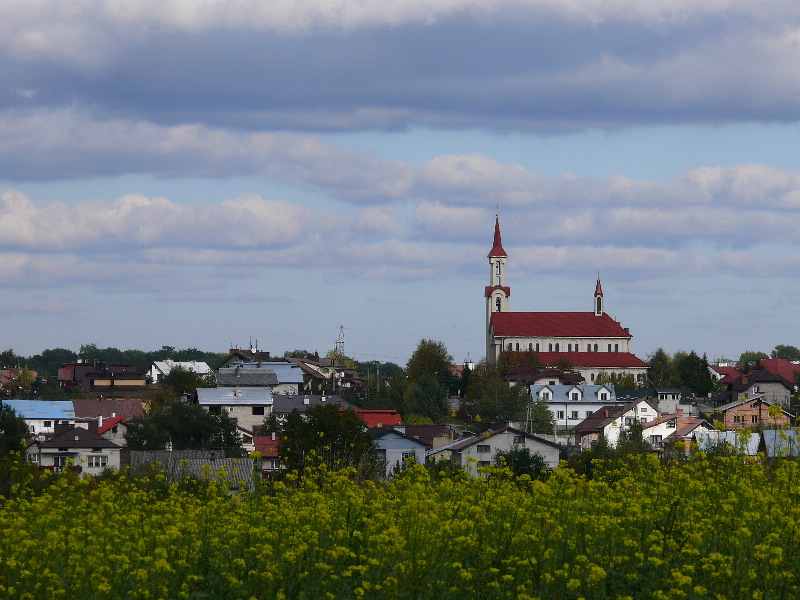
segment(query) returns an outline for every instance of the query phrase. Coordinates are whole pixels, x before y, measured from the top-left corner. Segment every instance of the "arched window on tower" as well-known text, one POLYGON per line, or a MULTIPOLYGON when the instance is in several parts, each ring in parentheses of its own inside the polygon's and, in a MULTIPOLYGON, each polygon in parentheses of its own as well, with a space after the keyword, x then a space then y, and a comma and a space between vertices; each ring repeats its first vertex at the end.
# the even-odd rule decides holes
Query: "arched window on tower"
POLYGON ((496 312, 500 312, 501 310, 501 297, 498 296, 496 299, 496 312))
POLYGON ((596 313, 599 315, 603 314, 602 313, 602 298, 597 296, 596 301, 596 313))

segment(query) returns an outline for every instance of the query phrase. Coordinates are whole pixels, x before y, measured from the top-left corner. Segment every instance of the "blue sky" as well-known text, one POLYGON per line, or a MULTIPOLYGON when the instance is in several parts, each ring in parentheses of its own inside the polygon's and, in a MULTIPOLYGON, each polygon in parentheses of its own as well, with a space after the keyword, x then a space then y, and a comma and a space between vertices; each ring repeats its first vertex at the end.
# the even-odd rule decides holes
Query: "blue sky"
POLYGON ((0 38, 0 346, 25 354, 86 343, 147 350, 166 345, 221 351, 254 340, 275 354, 294 347, 327 352, 344 325, 346 352, 361 360, 405 362, 422 336, 444 341, 456 360, 483 357, 484 298, 495 209, 499 205, 513 310, 590 310, 595 276, 601 273, 608 312, 632 330, 634 353, 644 358, 658 347, 736 358, 744 350, 770 351, 777 344, 800 345, 800 257, 800 4, 786 0, 760 5, 738 0, 705 3, 683 0, 565 2, 561 0, 335 2, 316 0, 286 2, 170 0, 53 2, 33 0, 4 7, 0 38))

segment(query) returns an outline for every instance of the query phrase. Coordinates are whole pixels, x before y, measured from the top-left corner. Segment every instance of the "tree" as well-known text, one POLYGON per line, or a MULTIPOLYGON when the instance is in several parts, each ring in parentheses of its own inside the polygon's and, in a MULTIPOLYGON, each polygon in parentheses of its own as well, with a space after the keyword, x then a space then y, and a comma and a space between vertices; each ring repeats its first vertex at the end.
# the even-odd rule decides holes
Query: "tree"
POLYGON ((771 354, 771 358, 779 358, 791 361, 800 361, 800 349, 794 346, 788 345, 776 345, 771 354))
POLYGON ((422 339, 411 356, 406 366, 406 373, 410 381, 417 382, 425 374, 434 374, 440 382, 449 386, 451 375, 452 358, 443 342, 426 339, 422 339))
POLYGON ((21 453, 25 451, 25 441, 29 436, 29 429, 25 421, 21 416, 17 415, 13 408, 5 404, 0 404, 0 458, 7 457, 12 451, 21 453))
POLYGON ((334 361, 335 365, 343 367, 353 371, 355 371, 357 366, 357 362, 353 359, 345 355, 340 353, 336 350, 330 350, 325 356, 325 358, 334 361))
POLYGON ((737 367, 747 370, 759 363, 761 359, 768 359, 769 357, 766 353, 759 351, 751 351, 749 350, 742 353, 737 363, 737 367))
POLYGON ((163 377, 161 382, 162 388, 170 390, 176 397, 180 397, 184 393, 191 395, 195 393, 197 388, 204 388, 213 387, 208 377, 178 366, 171 369, 169 373, 163 377))
POLYGON ((522 421, 526 415, 526 410, 530 400, 530 394, 527 387, 523 385, 510 386, 503 376, 503 369, 496 364, 484 365, 471 374, 471 382, 466 391, 466 395, 463 405, 473 416, 480 416, 481 420, 487 420, 522 421))
POLYGON ((125 438, 130 450, 163 450, 170 446, 174 450, 196 449, 201 450, 224 450, 227 456, 241 456, 242 450, 236 424, 225 415, 212 415, 197 404, 171 403, 155 406, 144 416, 132 419, 129 423, 125 438))
POLYGON ((658 388, 671 387, 680 387, 680 383, 677 372, 672 357, 660 347, 656 351, 648 356, 648 361, 649 365, 647 377, 650 386, 658 388))
POLYGON ((715 383, 710 373, 706 356, 700 357, 693 351, 688 354, 683 354, 675 359, 675 366, 683 386, 690 388, 696 395, 706 395, 715 390, 715 383))
POLYGON ((321 460, 331 471, 354 466, 360 476, 370 478, 383 471, 378 465, 376 444, 360 418, 351 410, 341 410, 335 405, 327 404, 312 406, 303 414, 296 410, 289 414, 284 424, 278 447, 278 453, 282 463, 290 470, 302 471, 306 466, 312 466, 321 460))
POLYGON ((24 364, 24 358, 16 354, 10 347, 9 349, 0 353, 0 368, 7 369, 18 368, 24 364))
POLYGON ((534 453, 530 448, 523 446, 521 447, 515 447, 506 451, 498 451, 495 456, 495 464, 501 467, 505 466, 509 468, 514 476, 528 475, 532 479, 538 479, 541 475, 549 470, 545 458, 538 453, 534 453))
POLYGON ((530 433, 541 434, 554 434, 555 430, 555 420, 553 412, 549 408, 546 402, 538 401, 531 404, 526 419, 524 428, 530 433))
POLYGON ((428 418, 434 423, 439 423, 449 414, 448 389, 440 381, 435 373, 423 373, 418 380, 410 382, 406 390, 406 414, 416 414, 428 418))

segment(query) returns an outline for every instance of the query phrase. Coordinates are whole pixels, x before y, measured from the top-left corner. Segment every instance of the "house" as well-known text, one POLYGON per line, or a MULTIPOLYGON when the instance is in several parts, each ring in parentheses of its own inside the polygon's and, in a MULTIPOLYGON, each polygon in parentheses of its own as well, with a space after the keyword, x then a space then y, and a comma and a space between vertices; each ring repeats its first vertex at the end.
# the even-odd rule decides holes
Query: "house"
POLYGON ((495 430, 489 430, 483 433, 458 440, 434 450, 428 451, 426 455, 429 461, 448 460, 457 465, 461 466, 468 474, 475 476, 479 474, 478 468, 493 465, 498 452, 506 452, 515 448, 528 448, 534 453, 538 453, 544 458, 548 468, 553 469, 558 466, 560 447, 555 443, 518 429, 506 426, 495 430))
POLYGON ((63 363, 58 372, 57 381, 67 389, 78 389, 99 396, 134 396, 142 394, 148 387, 147 377, 137 372, 135 368, 129 365, 121 363, 108 363, 96 361, 88 362, 77 362, 63 363))
POLYGON ((233 368, 238 368, 245 371, 252 370, 268 370, 274 372, 277 378, 277 383, 272 385, 272 390, 273 394, 299 394, 304 388, 304 376, 302 368, 297 364, 287 361, 257 361, 253 362, 237 362, 232 365, 233 368))
POLYGON ((385 477, 389 477, 409 461, 413 461, 419 464, 425 464, 427 446, 423 442, 396 429, 384 428, 372 428, 370 431, 375 441, 378 451, 378 457, 383 466, 385 477))
POLYGON ((273 397, 269 388, 261 387, 220 387, 216 388, 198 388, 196 391, 198 403, 211 414, 218 415, 225 414, 239 426, 251 432, 262 424, 266 416, 271 412, 273 405, 273 397))
POLYGON ((648 365, 630 352, 631 333, 604 311, 604 297, 599 276, 596 282, 593 301, 593 310, 588 312, 510 312, 509 305, 511 290, 505 280, 505 269, 508 255, 502 246, 499 219, 496 215, 493 245, 488 255, 490 270, 489 285, 484 288, 486 303, 486 359, 489 364, 497 363, 502 353, 508 353, 513 363, 513 353, 535 352, 543 366, 552 367, 568 364, 588 382, 593 383, 601 376, 631 376, 635 382, 644 382, 648 365))
POLYGON ((714 414, 714 419, 722 422, 726 430, 752 429, 761 425, 783 428, 788 427, 792 416, 784 410, 781 405, 767 401, 763 395, 755 395, 750 397, 746 396, 716 408, 714 414))
POLYGON ((763 369, 752 369, 747 373, 743 373, 726 385, 726 390, 715 396, 710 401, 716 405, 727 404, 742 398, 753 398, 758 396, 763 398, 772 404, 778 404, 782 406, 788 406, 794 389, 794 383, 782 376, 763 369))
POLYGON ((343 410, 356 410, 355 406, 344 400, 341 396, 335 395, 324 395, 305 394, 301 395, 273 395, 273 401, 272 412, 282 419, 286 418, 288 414, 295 410, 302 413, 312 406, 321 405, 334 404, 338 406, 343 410))
POLYGON ((106 439, 115 443, 123 447, 127 445, 125 438, 128 428, 128 417, 122 416, 116 416, 106 419, 100 416, 97 423, 97 433, 106 439))
POLYGON ((571 430, 574 437, 574 443, 584 449, 591 449, 602 437, 612 447, 616 446, 622 433, 627 430, 635 423, 644 423, 655 418, 658 413, 656 408, 648 399, 640 399, 625 404, 604 406, 589 417, 580 422, 571 430))
MULTIPOLYGON (((246 369, 238 366, 236 367, 219 369, 216 374, 216 381, 217 387, 256 387, 269 388, 271 393, 278 384, 278 377, 274 370, 267 368, 246 369)), ((259 361, 258 365, 263 364, 259 361)))
POLYGON ((266 477, 279 471, 284 468, 280 461, 278 452, 279 438, 273 433, 265 436, 259 435, 254 435, 253 440, 255 451, 261 453, 261 462, 262 476, 266 477))
POLYGON ((741 375, 741 371, 736 366, 726 363, 723 364, 709 365, 708 368, 710 374, 713 379, 726 384, 732 381, 741 375))
POLYGON ((334 390, 359 388, 363 387, 363 380, 356 372, 332 359, 322 358, 316 355, 304 358, 289 358, 288 360, 302 368, 304 375, 304 385, 306 390, 320 390, 325 389, 334 390))
POLYGON ((75 425, 76 416, 72 401, 21 400, 5 400, 1 402, 12 408, 16 414, 24 420, 28 426, 31 436, 41 439, 54 434, 57 425, 75 425))
POLYGON ((659 413, 656 418, 643 424, 642 429, 643 438, 650 443, 653 448, 657 450, 679 441, 684 442, 688 450, 688 445, 694 432, 698 430, 714 430, 713 426, 704 419, 685 415, 683 410, 679 410, 673 413, 659 413))
POLYGON ((36 464, 41 468, 56 472, 71 466, 77 471, 86 474, 95 475, 100 474, 105 468, 120 469, 120 446, 87 429, 67 425, 59 427, 56 434, 48 440, 35 440, 27 447, 27 455, 29 462, 36 464))
POLYGON ((270 353, 265 351, 258 350, 258 341, 253 346, 252 341, 248 349, 241 349, 237 347, 230 347, 228 356, 217 366, 217 371, 221 368, 229 367, 238 362, 243 362, 254 363, 271 360, 270 353))
POLYGON ((208 376, 213 372, 207 363, 199 361, 174 361, 170 359, 166 359, 163 361, 154 361, 147 375, 150 381, 154 383, 160 383, 172 370, 176 368, 202 376, 208 376))
POLYGON ((532 402, 545 402, 553 415, 557 432, 568 431, 583 420, 589 417, 602 407, 616 402, 614 386, 610 384, 600 385, 561 385, 538 384, 529 386, 532 402))
POLYGON ((159 451, 130 451, 130 464, 132 472, 136 474, 144 470, 148 474, 154 464, 168 482, 182 482, 188 477, 198 480, 211 480, 225 483, 231 491, 252 490, 254 485, 254 471, 256 466, 252 458, 227 458, 223 450, 186 450, 174 451, 163 450, 159 451))
POLYGON ((782 377, 796 386, 800 372, 800 364, 780 358, 772 358, 770 359, 761 359, 758 365, 761 369, 782 377))
POLYGON ((124 436, 127 430, 129 420, 143 416, 144 412, 141 400, 131 398, 101 399, 92 398, 72 400, 76 418, 76 425, 84 428, 96 430, 99 435, 122 446, 127 445, 124 436))

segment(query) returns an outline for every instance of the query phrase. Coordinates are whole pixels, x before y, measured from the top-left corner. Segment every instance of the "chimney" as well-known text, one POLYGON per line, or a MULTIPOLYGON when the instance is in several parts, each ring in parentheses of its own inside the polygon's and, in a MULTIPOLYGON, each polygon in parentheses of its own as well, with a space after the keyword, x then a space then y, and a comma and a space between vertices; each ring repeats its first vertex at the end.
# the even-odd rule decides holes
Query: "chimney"
POLYGON ((101 428, 103 424, 103 417, 104 416, 100 415, 98 417, 98 425, 97 423, 98 428, 101 428))
POLYGON ((326 398, 323 394, 321 397, 321 402, 326 402, 326 398))
POLYGON ((271 440, 273 440, 273 442, 276 438, 276 434, 273 430, 273 432, 271 432, 271 440))
POLYGON ((310 400, 308 395, 304 396, 303 401, 304 405, 308 405, 310 404, 310 400))

